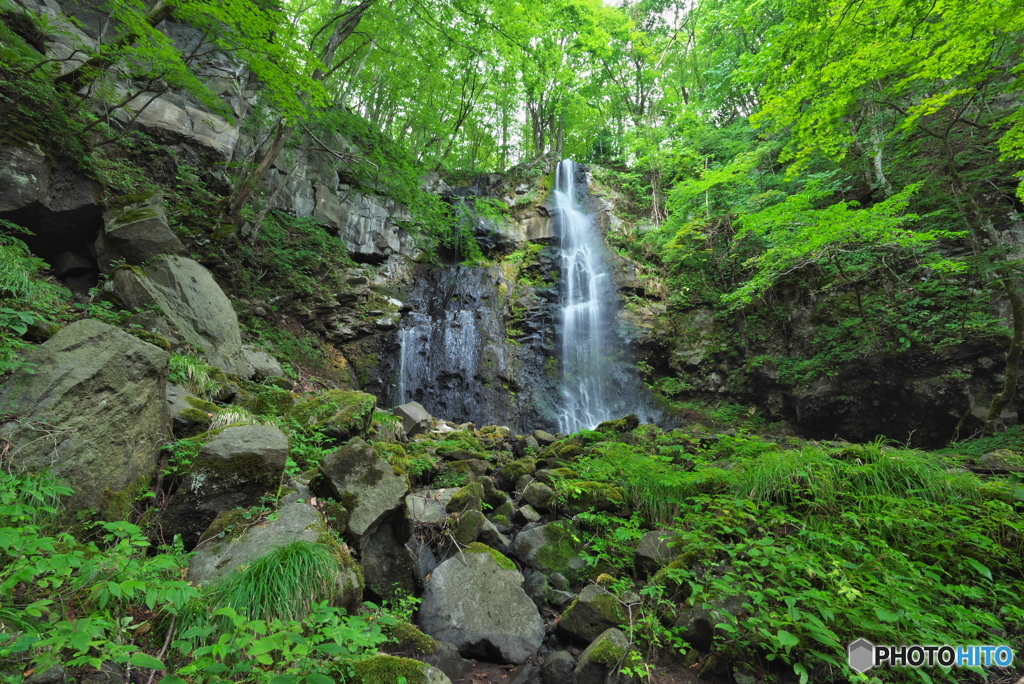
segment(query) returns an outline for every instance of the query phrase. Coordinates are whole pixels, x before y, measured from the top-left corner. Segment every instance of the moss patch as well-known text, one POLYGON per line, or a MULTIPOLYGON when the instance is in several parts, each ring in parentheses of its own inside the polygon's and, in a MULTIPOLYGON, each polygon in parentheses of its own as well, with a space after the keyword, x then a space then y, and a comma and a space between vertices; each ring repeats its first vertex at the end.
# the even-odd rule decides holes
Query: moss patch
POLYGON ((115 521, 130 521, 135 515, 135 503, 149 488, 152 477, 152 472, 147 472, 123 490, 116 492, 105 490, 101 498, 98 511, 99 515, 98 519, 110 522, 115 521))
POLYGON ((423 633, 418 627, 407 622, 400 622, 385 629, 389 639, 388 644, 397 651, 412 653, 416 655, 433 655, 437 649, 437 640, 423 633))
POLYGON ((617 646, 609 639, 604 639, 594 646, 588 655, 591 660, 600 664, 606 667, 610 670, 616 669, 623 660, 626 653, 625 649, 617 646))
POLYGON ((469 553, 487 553, 491 555, 500 567, 509 570, 515 570, 517 569, 513 561, 500 552, 480 542, 473 542, 463 550, 469 553))
POLYGON ((457 513, 469 510, 481 511, 484 497, 484 487, 478 482, 472 482, 456 492, 446 506, 446 512, 451 513, 457 513))
POLYGON ((421 662, 405 658, 385 655, 377 655, 365 660, 359 661, 353 664, 355 674, 353 682, 357 684, 394 684, 399 681, 399 677, 404 677, 408 684, 423 684, 425 680, 424 670, 426 666, 421 662))

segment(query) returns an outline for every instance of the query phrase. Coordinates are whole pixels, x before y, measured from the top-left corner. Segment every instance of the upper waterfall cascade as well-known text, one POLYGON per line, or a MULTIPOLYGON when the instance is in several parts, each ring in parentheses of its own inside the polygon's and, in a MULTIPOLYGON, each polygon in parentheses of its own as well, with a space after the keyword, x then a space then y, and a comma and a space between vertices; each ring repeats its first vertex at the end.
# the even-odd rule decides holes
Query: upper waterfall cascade
POLYGON ((561 336, 563 406, 559 418, 559 430, 564 433, 595 428, 600 422, 631 413, 645 414, 647 403, 639 377, 628 359, 625 346, 616 332, 619 301, 610 273, 606 251, 593 214, 587 210, 577 189, 578 166, 572 160, 563 160, 557 168, 553 201, 557 214, 561 247, 562 285, 561 336))

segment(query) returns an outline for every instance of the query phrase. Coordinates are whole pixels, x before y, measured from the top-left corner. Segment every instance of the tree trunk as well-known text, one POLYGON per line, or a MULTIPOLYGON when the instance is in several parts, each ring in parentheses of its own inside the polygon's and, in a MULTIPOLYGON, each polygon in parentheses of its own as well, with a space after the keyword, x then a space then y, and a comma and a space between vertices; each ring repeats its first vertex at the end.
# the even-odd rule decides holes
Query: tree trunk
POLYGON ((983 430, 984 437, 992 435, 1000 424, 1000 418, 1003 408, 1016 396, 1021 357, 1024 350, 1024 301, 1016 284, 1012 279, 1007 269, 1000 269, 999 273, 1002 278, 1002 287, 1011 306, 1013 325, 1013 333, 1007 355, 1006 365, 1004 370, 1005 376, 1002 390, 993 397, 985 422, 983 430))

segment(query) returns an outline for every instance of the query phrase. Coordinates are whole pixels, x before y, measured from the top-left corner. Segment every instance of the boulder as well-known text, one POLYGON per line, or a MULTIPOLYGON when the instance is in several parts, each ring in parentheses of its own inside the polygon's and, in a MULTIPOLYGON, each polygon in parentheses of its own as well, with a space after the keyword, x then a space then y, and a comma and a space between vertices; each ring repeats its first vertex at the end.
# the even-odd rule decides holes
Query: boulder
POLYGON ((109 271, 111 262, 121 259, 132 265, 140 265, 162 254, 170 254, 186 257, 188 253, 181 242, 170 229, 164 209, 164 197, 162 192, 151 192, 119 198, 113 202, 103 216, 104 228, 97 241, 100 264, 104 271, 109 271))
MULTIPOLYGON (((222 512, 203 536, 190 559, 188 581, 196 585, 214 584, 237 568, 247 565, 275 550, 296 541, 316 542, 324 540, 327 534, 325 523, 320 513, 307 503, 295 502, 281 506, 271 520, 262 520, 258 517, 246 520, 241 509, 222 512)), ((337 555, 339 561, 335 583, 338 594, 337 604, 353 612, 360 606, 362 598, 362 579, 356 564, 347 553, 339 548, 337 555)))
POLYGON ((572 680, 572 675, 576 665, 576 661, 570 653, 566 651, 556 651, 547 656, 542 667, 541 680, 543 684, 566 684, 572 680))
POLYGON ((242 353, 245 361, 250 371, 250 377, 254 377, 258 379, 265 379, 282 376, 284 375, 284 371, 280 363, 270 354, 264 350, 252 345, 242 345, 242 353))
POLYGON ((434 418, 429 414, 423 406, 416 402, 409 402, 393 408, 393 412, 402 419, 403 428, 407 436, 410 437, 420 434, 425 434, 430 428, 434 418))
POLYGON ((454 643, 464 656, 521 664, 537 651, 544 639, 545 627, 537 608, 522 589, 523 578, 511 561, 489 547, 476 543, 438 566, 427 583, 419 613, 419 619, 422 630, 437 639, 454 643))
POLYGON ((543 430, 538 429, 534 431, 533 436, 536 440, 539 446, 543 447, 548 446, 557 441, 557 437, 554 435, 543 430))
POLYGON ((169 382, 166 386, 165 398, 174 433, 179 438, 207 428, 219 409, 216 405, 201 399, 192 394, 182 387, 169 382))
POLYGON ((225 428, 203 447, 181 485, 159 519, 165 534, 180 533, 187 549, 191 549, 198 543, 200 536, 221 512, 235 508, 253 506, 268 492, 276 491, 280 483, 288 453, 288 439, 278 427, 259 425, 242 425, 225 428))
POLYGON ((324 459, 319 466, 317 475, 310 484, 311 491, 318 497, 335 499, 343 503, 349 514, 346 537, 358 551, 370 597, 379 600, 392 597, 396 589, 411 594, 418 592, 421 582, 418 557, 405 545, 412 533, 405 512, 404 499, 409 489, 409 482, 406 476, 378 456, 366 442, 357 438, 324 459))
POLYGON ((348 524, 349 531, 358 539, 389 519, 397 511, 401 511, 409 485, 407 477, 378 456, 368 444, 358 437, 326 457, 318 467, 318 475, 310 484, 312 493, 323 498, 331 497, 344 504, 350 513, 348 524))
POLYGON ((586 563, 581 557, 583 546, 579 534, 570 522, 561 520, 518 533, 509 551, 528 566, 548 574, 558 572, 568 576, 579 576, 586 567, 586 563))
POLYGON ((648 574, 654 573, 673 559, 674 555, 669 545, 672 538, 670 534, 663 531, 647 531, 642 537, 635 555, 635 564, 648 574))
POLYGON ((611 628, 600 634, 581 654, 577 665, 572 674, 572 684, 614 684, 619 681, 618 672, 624 662, 629 650, 630 642, 626 635, 618 629, 611 628))
POLYGON ((462 658, 457 647, 449 642, 435 641, 435 648, 434 653, 414 656, 415 658, 439 669, 454 682, 460 682, 465 676, 467 672, 472 665, 470 661, 462 658))
POLYGON ((478 510, 471 509, 454 516, 457 520, 451 533, 453 538, 461 545, 467 545, 477 539, 487 521, 482 512, 478 510))
POLYGON ((65 504, 71 510, 94 508, 113 515, 146 487, 156 465, 159 445, 167 439, 169 422, 165 394, 168 371, 168 353, 100 321, 85 319, 68 325, 26 357, 30 368, 17 371, 0 391, 0 412, 14 417, 0 427, 0 437, 13 443, 12 464, 17 469, 40 470, 48 466, 76 491, 65 504))
POLYGON ((522 499, 535 509, 541 512, 549 512, 554 505, 557 495, 555 491, 549 486, 538 481, 533 481, 523 490, 522 499))
POLYGON ((558 624, 559 630, 581 641, 590 642, 607 630, 628 622, 629 617, 626 610, 615 596, 600 586, 591 584, 584 588, 573 603, 562 615, 558 624))
POLYGON ((116 291, 126 308, 142 308, 155 303, 186 341, 202 351, 211 364, 229 373, 242 377, 248 377, 249 370, 243 354, 237 316, 229 300, 208 270, 194 260, 174 255, 163 255, 148 263, 144 271, 137 268, 116 268, 113 277, 116 291))
POLYGON ((439 489, 426 489, 413 492, 406 496, 405 501, 408 517, 413 524, 436 524, 441 523, 447 518, 446 506, 454 494, 458 492, 460 488, 443 488, 439 489))
MULTIPOLYGON (((705 652, 710 650, 714 636, 716 632, 715 625, 727 621, 726 614, 737 616, 744 612, 743 604, 747 602, 747 598, 742 595, 734 595, 721 598, 711 603, 710 608, 705 608, 697 606, 684 611, 678 615, 673 627, 677 634, 694 648, 705 652)), ((729 635, 723 630, 718 630, 718 634, 729 635)))

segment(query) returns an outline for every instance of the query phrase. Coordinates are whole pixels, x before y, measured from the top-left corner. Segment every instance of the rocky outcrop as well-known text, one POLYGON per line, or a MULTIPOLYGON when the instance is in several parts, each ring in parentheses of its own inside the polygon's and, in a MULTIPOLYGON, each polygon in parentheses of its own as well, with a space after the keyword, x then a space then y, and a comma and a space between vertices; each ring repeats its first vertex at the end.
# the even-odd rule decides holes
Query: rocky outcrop
POLYGON ((297 405, 289 412, 289 416, 300 424, 317 430, 337 444, 358 436, 367 437, 372 421, 376 397, 367 393, 341 390, 330 390, 319 394, 297 405))
POLYGON ((544 637, 544 624, 534 604, 522 589, 523 578, 508 559, 482 545, 474 545, 461 554, 452 557, 436 568, 426 586, 419 614, 419 622, 423 631, 437 639, 454 643, 464 655, 498 660, 502 662, 521 663, 538 650, 544 637))
POLYGON ((243 355, 237 316, 228 298, 208 270, 192 259, 171 255, 163 255, 148 263, 144 270, 125 268, 114 270, 114 281, 116 292, 127 308, 144 308, 151 304, 156 304, 185 340, 203 352, 210 363, 229 373, 242 377, 248 377, 250 371, 243 355))
POLYGON ((99 202, 100 185, 69 164, 56 162, 39 148, 0 145, 0 218, 28 229, 20 236, 34 254, 48 260, 56 276, 78 291, 84 292, 97 283, 98 269, 93 245, 103 225, 102 208, 99 202))
POLYGON ((186 547, 191 550, 197 543, 201 535, 220 513, 238 507, 254 506, 268 492, 275 492, 279 485, 288 454, 288 439, 277 427, 258 425, 243 425, 225 428, 204 446, 170 502, 158 519, 165 535, 181 534, 186 547))
POLYGON ((70 510, 85 508, 107 509, 128 503, 147 486, 154 468, 159 447, 169 435, 165 390, 168 371, 168 353, 97 320, 83 320, 67 326, 27 357, 29 368, 17 371, 0 391, 0 412, 7 420, 0 429, 0 437, 13 443, 12 464, 14 468, 37 471, 47 467, 70 483, 76 492, 67 503, 70 510))

